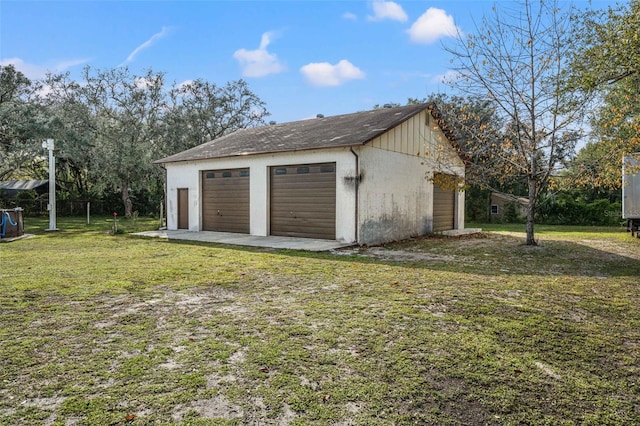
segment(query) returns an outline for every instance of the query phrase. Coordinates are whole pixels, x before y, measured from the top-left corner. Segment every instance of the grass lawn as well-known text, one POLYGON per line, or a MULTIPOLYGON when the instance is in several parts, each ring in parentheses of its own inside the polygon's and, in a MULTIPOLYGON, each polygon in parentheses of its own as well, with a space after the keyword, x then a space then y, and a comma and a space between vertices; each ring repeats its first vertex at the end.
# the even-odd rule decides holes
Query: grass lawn
MULTIPOLYGON (((0 245, 0 425, 241 425, 387 425, 391 424, 476 425, 640 425, 640 242, 618 228, 537 227, 540 247, 524 247, 523 226, 491 225, 490 232, 458 238, 426 237, 380 247, 323 254, 156 240, 109 234, 110 222, 102 218, 87 226, 82 219, 58 219, 59 232, 46 233, 47 220, 26 218, 26 231, 38 236, 0 245)), ((126 232, 153 228, 157 223, 139 218, 136 224, 122 219, 120 226, 126 232)))

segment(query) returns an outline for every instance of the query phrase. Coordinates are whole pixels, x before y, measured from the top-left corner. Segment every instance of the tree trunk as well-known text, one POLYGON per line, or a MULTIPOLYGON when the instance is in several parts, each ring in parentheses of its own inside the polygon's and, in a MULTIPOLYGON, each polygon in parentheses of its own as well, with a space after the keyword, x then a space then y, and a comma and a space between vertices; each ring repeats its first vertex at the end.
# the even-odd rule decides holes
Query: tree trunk
POLYGON ((537 201, 537 181, 530 176, 528 179, 528 189, 529 201, 527 209, 526 232, 526 245, 530 245, 534 246, 538 244, 535 239, 534 230, 534 226, 535 208, 537 201))
POLYGON ((122 199, 124 206, 124 213, 126 218, 131 218, 132 214, 132 202, 129 196, 129 183, 127 179, 123 179, 122 182, 122 199))

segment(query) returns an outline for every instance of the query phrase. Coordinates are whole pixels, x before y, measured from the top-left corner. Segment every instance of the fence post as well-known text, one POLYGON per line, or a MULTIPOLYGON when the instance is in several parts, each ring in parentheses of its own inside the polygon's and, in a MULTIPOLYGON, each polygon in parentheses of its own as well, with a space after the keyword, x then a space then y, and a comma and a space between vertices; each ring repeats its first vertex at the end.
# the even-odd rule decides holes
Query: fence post
POLYGON ((90 202, 87 202, 87 209, 86 207, 87 215, 87 225, 91 224, 90 223, 90 202))

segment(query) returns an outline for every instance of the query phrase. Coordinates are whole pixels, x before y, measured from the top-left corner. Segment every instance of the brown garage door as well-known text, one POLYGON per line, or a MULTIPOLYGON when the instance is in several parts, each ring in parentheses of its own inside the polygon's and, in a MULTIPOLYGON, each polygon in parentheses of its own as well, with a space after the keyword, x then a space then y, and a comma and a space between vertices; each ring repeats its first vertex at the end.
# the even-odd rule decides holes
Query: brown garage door
POLYGON ((336 170, 335 163, 274 167, 270 168, 270 231, 271 235, 326 239, 335 240, 336 202, 336 170))
POLYGON ((436 184, 434 184, 433 211, 433 232, 437 232, 441 231, 454 229, 455 212, 455 190, 443 188, 436 184))
POLYGON ((202 214, 203 230, 210 231, 245 233, 249 233, 249 169, 229 169, 227 170, 215 170, 203 171, 201 176, 202 188, 202 214))

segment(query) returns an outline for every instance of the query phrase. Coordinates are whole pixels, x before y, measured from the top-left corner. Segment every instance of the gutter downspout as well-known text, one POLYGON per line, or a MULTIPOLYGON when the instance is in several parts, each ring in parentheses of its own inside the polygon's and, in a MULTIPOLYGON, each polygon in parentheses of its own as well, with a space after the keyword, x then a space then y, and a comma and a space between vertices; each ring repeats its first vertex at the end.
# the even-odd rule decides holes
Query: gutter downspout
POLYGON ((358 227, 359 223, 359 188, 360 178, 359 161, 359 157, 357 153, 353 149, 353 147, 350 147, 350 152, 354 155, 355 159, 355 172, 356 174, 354 183, 355 187, 355 219, 354 217, 355 223, 355 241, 358 245, 359 243, 358 227))
POLYGON ((160 228, 168 229, 168 201, 167 197, 168 193, 167 182, 167 170, 165 164, 161 162, 160 166, 164 170, 163 191, 164 193, 162 205, 164 206, 164 212, 161 212, 160 223, 160 228))

